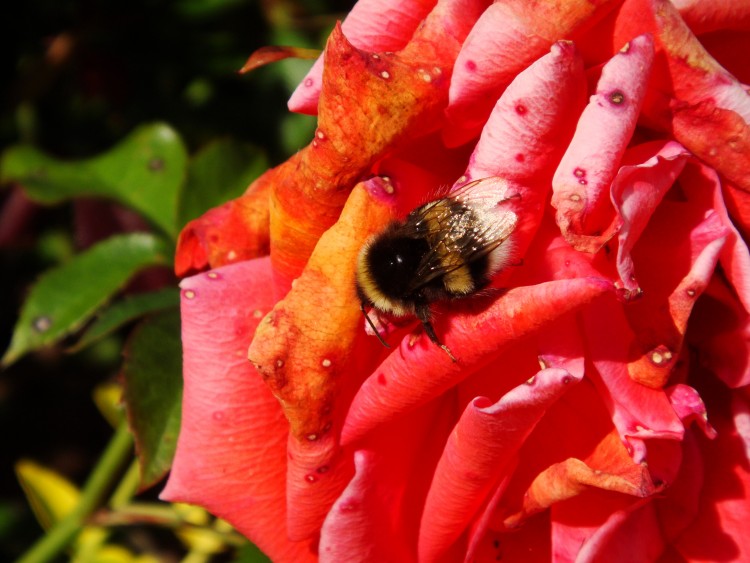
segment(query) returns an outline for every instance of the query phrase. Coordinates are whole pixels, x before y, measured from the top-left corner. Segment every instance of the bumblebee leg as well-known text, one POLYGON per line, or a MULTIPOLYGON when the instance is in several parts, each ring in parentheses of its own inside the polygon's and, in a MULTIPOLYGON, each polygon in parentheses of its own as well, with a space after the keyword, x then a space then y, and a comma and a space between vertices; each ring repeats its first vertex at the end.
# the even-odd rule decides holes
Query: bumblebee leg
POLYGON ((383 346, 387 348, 390 348, 389 344, 382 338, 379 331, 370 318, 366 311, 364 302, 361 302, 361 310, 367 322, 370 326, 376 336, 383 346))
POLYGON ((440 342, 435 332, 431 322, 431 312, 429 306, 426 304, 422 303, 417 305, 415 310, 417 318, 421 321, 425 331, 431 341, 445 351, 453 362, 458 362, 448 347, 440 342))

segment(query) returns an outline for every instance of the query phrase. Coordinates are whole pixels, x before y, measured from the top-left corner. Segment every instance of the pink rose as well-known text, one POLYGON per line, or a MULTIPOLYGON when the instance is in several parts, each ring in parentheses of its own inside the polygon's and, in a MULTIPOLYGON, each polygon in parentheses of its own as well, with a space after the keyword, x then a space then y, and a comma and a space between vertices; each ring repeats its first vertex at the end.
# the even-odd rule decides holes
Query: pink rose
POLYGON ((182 432, 164 499, 198 504, 230 522, 276 561, 320 561, 750 560, 750 459, 750 255, 744 238, 750 234, 750 100, 746 86, 750 65, 742 47, 750 44, 750 3, 588 0, 521 2, 360 0, 289 102, 293 110, 318 114, 319 127, 310 145, 251 185, 246 195, 193 221, 183 232, 176 262, 179 274, 208 270, 183 280, 184 394, 182 432), (511 236, 514 259, 481 295, 435 305, 435 330, 459 360, 455 363, 427 338, 416 319, 380 318, 389 350, 366 332, 354 285, 358 251, 370 236, 446 187, 485 178, 480 187, 505 198, 518 223, 511 236))

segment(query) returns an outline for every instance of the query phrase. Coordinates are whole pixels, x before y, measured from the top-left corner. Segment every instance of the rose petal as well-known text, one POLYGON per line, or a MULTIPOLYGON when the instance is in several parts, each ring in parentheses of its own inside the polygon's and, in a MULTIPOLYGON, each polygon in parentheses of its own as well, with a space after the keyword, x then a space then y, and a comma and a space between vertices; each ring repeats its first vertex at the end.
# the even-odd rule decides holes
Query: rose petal
POLYGON ((487 307, 479 297, 473 303, 483 307, 472 314, 468 306, 453 318, 451 329, 444 332, 439 319, 436 324, 439 333, 444 334, 445 343, 458 354, 459 363, 452 363, 442 350, 423 337, 419 345, 407 336, 400 345, 362 385, 352 403, 342 433, 342 443, 351 443, 384 422, 392 419, 437 396, 463 379, 472 371, 499 354, 504 348, 523 336, 533 333, 548 322, 582 306, 612 289, 610 285, 597 279, 580 279, 549 283, 513 289, 487 307))
POLYGON ((448 145, 461 145, 479 133, 499 96, 517 74, 545 53, 555 41, 570 35, 574 29, 601 16, 615 4, 608 0, 576 1, 566 3, 566 9, 561 12, 558 3, 551 1, 537 2, 531 11, 526 3, 513 1, 497 2, 490 6, 478 20, 465 42, 457 59, 450 87, 450 105, 446 113, 449 122, 444 137, 448 145))
POLYGON ((585 561, 593 561, 605 557, 607 561, 627 563, 633 561, 657 561, 665 546, 660 529, 660 523, 657 518, 653 505, 644 500, 631 505, 621 510, 613 512, 602 526, 587 538, 576 555, 576 560, 585 561))
POLYGON ((322 561, 415 561, 420 518, 430 481, 424 477, 432 473, 445 441, 457 417, 455 400, 448 394, 410 414, 402 420, 380 427, 364 444, 365 448, 354 454, 357 473, 330 511, 321 531, 320 553, 322 561), (424 437, 428 432, 432 440, 425 441, 424 437))
POLYGON ((200 504, 217 516, 226 519, 274 560, 315 561, 309 542, 289 542, 286 532, 284 486, 286 471, 286 443, 288 426, 278 404, 246 357, 245 350, 259 321, 272 306, 270 261, 266 258, 227 266, 182 281, 182 323, 185 385, 183 394, 182 425, 171 474, 162 496, 165 500, 200 504))
POLYGON ((554 175, 552 204, 557 210, 556 219, 565 238, 578 250, 595 253, 614 234, 611 227, 614 217, 614 210, 608 197, 611 184, 620 165, 622 156, 633 133, 646 89, 653 55, 653 41, 648 34, 633 38, 627 46, 605 64, 594 95, 581 115, 575 134, 554 175))
POLYGON ((484 127, 465 173, 467 181, 490 176, 500 176, 520 183, 541 182, 548 183, 563 151, 574 130, 577 117, 585 104, 585 81, 582 62, 572 43, 558 42, 552 45, 551 51, 519 74, 508 87, 496 104, 484 127))
POLYGON ((243 196, 210 210, 200 217, 189 222, 180 233, 175 256, 175 274, 180 277, 201 271, 266 255, 269 251, 269 201, 271 185, 267 180, 271 175, 267 172, 252 184, 243 196))
POLYGON ((612 415, 612 419, 623 441, 637 463, 646 459, 646 450, 642 440, 656 438, 679 440, 683 437, 684 428, 663 390, 651 389, 633 381, 627 370, 630 347, 634 337, 620 305, 607 300, 600 300, 595 308, 583 311, 585 332, 591 359, 595 368, 587 371, 612 415))
POLYGON ((750 518, 750 504, 748 500, 750 493, 750 474, 747 469, 748 465, 747 443, 738 432, 735 422, 738 413, 747 411, 747 401, 735 393, 732 401, 721 405, 730 409, 721 416, 711 416, 719 435, 716 440, 699 440, 703 458, 708 461, 705 465, 705 480, 700 495, 700 504, 694 521, 676 540, 675 545, 680 554, 687 560, 741 561, 750 560, 750 537, 747 533, 747 523, 750 518))
POLYGON ((680 144, 669 141, 665 142, 657 141, 640 145, 627 151, 625 155, 625 161, 638 163, 621 166, 611 186, 611 198, 616 209, 619 234, 618 239, 617 267, 622 285, 630 295, 638 295, 640 291, 637 281, 631 252, 664 195, 682 171, 690 155, 680 144), (646 158, 641 157, 642 153, 646 158))
POLYGON ((564 370, 552 369, 541 371, 525 385, 516 388, 493 405, 487 398, 478 398, 469 404, 450 437, 436 469, 425 505, 419 540, 419 555, 421 560, 436 560, 447 551, 463 532, 494 484, 500 479, 519 448, 549 406, 577 380, 564 370))
MULTIPOLYGON (((403 48, 411 37, 418 25, 435 5, 436 0, 410 0, 406 3, 402 0, 359 0, 353 7, 341 25, 343 32, 356 48, 372 52, 397 51, 403 48)), ((317 114, 318 100, 321 91, 324 59, 321 55, 289 99, 288 106, 291 111, 313 115, 317 114)))
POLYGON ((716 438, 716 432, 709 423, 705 405, 699 394, 692 387, 683 384, 679 384, 665 389, 668 397, 677 414, 683 422, 686 427, 694 420, 695 420, 708 438, 716 438))
POLYGON ((672 4, 679 10, 680 14, 692 31, 697 35, 710 31, 731 29, 746 30, 750 29, 750 3, 736 0, 672 0, 672 4))
POLYGON ((339 454, 337 433, 344 415, 342 405, 353 392, 353 387, 372 364, 357 365, 358 349, 363 353, 371 343, 356 340, 361 333, 361 315, 355 294, 354 273, 357 255, 364 242, 372 232, 379 230, 391 219, 391 207, 385 199, 372 197, 381 183, 378 178, 367 183, 372 192, 360 184, 353 190, 339 221, 322 236, 306 268, 285 298, 276 304, 256 332, 248 356, 280 402, 290 425, 287 495, 290 538, 305 538, 318 531, 329 508, 351 477, 351 462, 339 454))
POLYGON ((643 114, 652 125, 668 133, 693 153, 746 191, 750 191, 750 97, 741 84, 712 58, 687 26, 676 9, 669 0, 633 0, 623 4, 616 23, 614 33, 615 39, 626 41, 636 33, 651 32, 656 42, 655 63, 648 94, 643 107, 643 114))

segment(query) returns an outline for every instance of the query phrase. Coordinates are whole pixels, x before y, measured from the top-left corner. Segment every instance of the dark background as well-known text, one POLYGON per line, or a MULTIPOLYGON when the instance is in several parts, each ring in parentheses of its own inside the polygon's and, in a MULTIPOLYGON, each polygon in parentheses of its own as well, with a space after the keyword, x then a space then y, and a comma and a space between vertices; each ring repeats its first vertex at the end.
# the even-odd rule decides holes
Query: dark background
MULTIPOLYGON (((31 143, 53 156, 69 159, 87 158, 107 150, 139 124, 164 120, 179 132, 191 153, 213 140, 229 137, 263 148, 274 165, 306 144, 316 120, 288 114, 286 100, 310 61, 284 61, 243 76, 236 72, 255 49, 265 45, 291 45, 320 48, 336 19, 341 19, 354 2, 343 0, 137 0, 129 2, 30 0, 12 4, 16 15, 6 15, 0 57, 0 150, 20 142, 31 143)), ((82 484, 112 433, 94 405, 91 391, 101 382, 117 379, 126 330, 81 353, 71 355, 58 348, 27 356, 0 374, 0 561, 18 557, 41 533, 12 470, 18 459, 32 459, 82 484)), ((7 348, 18 312, 29 287, 40 273, 99 239, 139 219, 111 203, 81 200, 47 208, 31 203, 16 186, 0 186, 0 353, 7 348)), ((168 272, 160 273, 160 283, 176 283, 168 272)), ((153 542, 164 541, 157 532, 153 542)))

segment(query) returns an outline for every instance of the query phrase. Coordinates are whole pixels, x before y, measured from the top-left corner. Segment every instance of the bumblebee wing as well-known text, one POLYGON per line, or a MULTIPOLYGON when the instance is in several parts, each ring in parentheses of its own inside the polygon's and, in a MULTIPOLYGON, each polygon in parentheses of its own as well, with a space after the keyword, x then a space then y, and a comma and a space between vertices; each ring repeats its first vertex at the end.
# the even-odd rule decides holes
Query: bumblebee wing
POLYGON ((516 214, 498 208, 504 200, 486 193, 480 194, 469 189, 461 189, 456 195, 432 202, 415 210, 408 218, 407 225, 411 235, 427 239, 429 243, 429 250, 421 261, 410 287, 410 291, 416 291, 437 278, 455 271, 474 261, 486 256, 501 245, 512 233, 516 224, 516 214), (472 197, 474 193, 481 197, 472 197))

